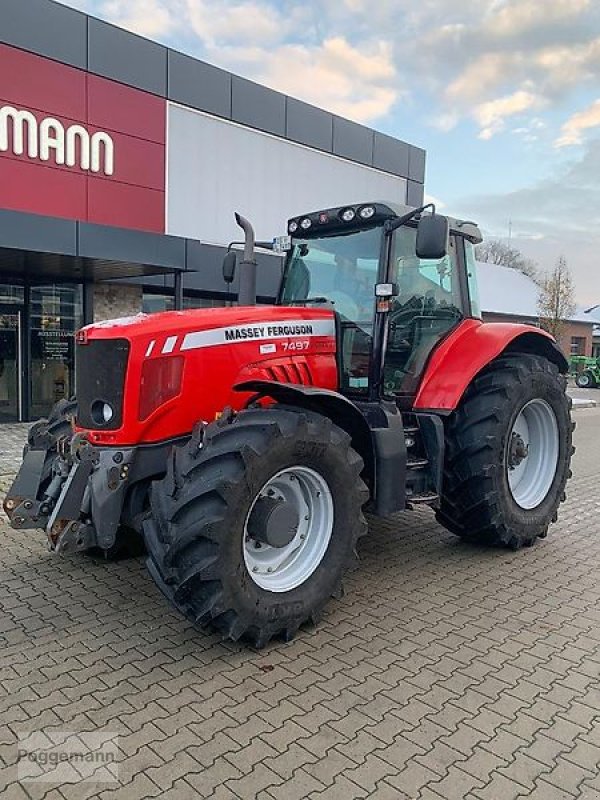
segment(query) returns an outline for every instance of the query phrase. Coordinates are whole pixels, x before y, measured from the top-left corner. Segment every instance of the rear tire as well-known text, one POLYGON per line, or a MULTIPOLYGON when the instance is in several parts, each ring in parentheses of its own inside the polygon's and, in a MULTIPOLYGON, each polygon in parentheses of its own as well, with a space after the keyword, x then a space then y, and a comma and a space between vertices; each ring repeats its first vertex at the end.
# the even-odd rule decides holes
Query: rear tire
POLYGON ((550 523, 556 521, 559 505, 565 498, 565 483, 570 475, 573 424, 570 417, 571 401, 565 393, 566 381, 556 366, 543 357, 527 354, 513 354, 499 357, 473 380, 458 408, 448 420, 446 435, 446 453, 443 488, 438 521, 461 538, 479 544, 517 548, 533 544, 537 537, 545 537, 550 523))
MULTIPOLYGON (((277 635, 289 640, 307 619, 316 622, 330 597, 341 595, 342 575, 354 558, 357 539, 367 530, 362 508, 369 494, 360 476, 364 462, 350 446, 350 437, 327 418, 311 411, 277 405, 269 408, 252 408, 236 414, 227 411, 217 422, 197 426, 189 443, 174 448, 165 479, 154 483, 150 494, 151 514, 144 522, 144 536, 149 554, 148 567, 160 589, 182 613, 201 626, 209 625, 228 639, 245 639, 260 648, 277 635), (269 583, 265 565, 278 563, 267 558, 263 567, 248 554, 248 542, 256 537, 249 520, 259 499, 270 514, 267 494, 276 498, 284 480, 303 482, 306 500, 307 540, 315 515, 326 513, 325 538, 308 552, 307 568, 285 573, 286 563, 295 564, 302 556, 302 543, 294 550, 296 539, 285 545, 260 544, 264 553, 274 555, 279 547, 290 547, 288 561, 268 571, 280 570, 280 582, 269 583), (321 495, 328 495, 327 506, 319 505, 321 495), (266 573, 260 578, 252 570, 266 573)), ((299 536, 303 522, 296 527, 299 536)))
POLYGON ((585 370, 577 376, 576 381, 576 385, 580 388, 594 388, 596 385, 596 381, 593 374, 589 370, 585 370))

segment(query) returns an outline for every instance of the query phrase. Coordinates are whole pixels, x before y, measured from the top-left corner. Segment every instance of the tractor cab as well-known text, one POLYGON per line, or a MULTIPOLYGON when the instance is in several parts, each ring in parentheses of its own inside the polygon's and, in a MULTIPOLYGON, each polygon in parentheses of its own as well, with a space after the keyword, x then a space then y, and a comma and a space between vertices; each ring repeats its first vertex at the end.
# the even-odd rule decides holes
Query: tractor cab
POLYGON ((339 344, 341 389, 345 395, 374 398, 383 394, 408 403, 414 398, 428 358, 438 342, 467 317, 480 318, 474 263, 473 246, 482 240, 476 225, 425 212, 428 207, 415 209, 389 204, 374 203, 333 208, 290 219, 287 230, 291 238, 278 302, 283 305, 327 305, 335 312, 339 344))

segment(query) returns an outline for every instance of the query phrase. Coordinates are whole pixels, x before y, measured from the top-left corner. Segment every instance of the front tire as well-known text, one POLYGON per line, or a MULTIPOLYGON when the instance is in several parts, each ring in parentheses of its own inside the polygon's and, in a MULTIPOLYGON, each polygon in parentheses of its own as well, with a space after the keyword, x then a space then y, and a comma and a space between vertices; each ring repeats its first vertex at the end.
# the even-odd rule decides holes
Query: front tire
POLYGON ((198 426, 188 444, 174 448, 165 479, 154 483, 150 495, 151 513, 144 523, 144 535, 149 554, 148 567, 159 587, 180 611, 200 626, 209 625, 231 640, 244 639, 261 648, 275 635, 290 640, 303 622, 317 619, 331 596, 340 596, 342 575, 354 558, 357 539, 367 530, 361 508, 369 494, 360 477, 363 461, 350 445, 350 437, 327 418, 310 411, 277 405, 270 408, 252 408, 236 414, 226 413, 217 422, 198 426))
POLYGON ((447 443, 443 490, 438 520, 452 532, 464 539, 479 544, 517 548, 533 544, 537 537, 544 537, 551 522, 556 522, 559 504, 565 499, 565 484, 570 475, 573 424, 570 415, 571 402, 565 392, 565 379, 554 364, 542 357, 528 354, 512 354, 499 357, 473 380, 458 408, 448 422, 446 436, 447 443))

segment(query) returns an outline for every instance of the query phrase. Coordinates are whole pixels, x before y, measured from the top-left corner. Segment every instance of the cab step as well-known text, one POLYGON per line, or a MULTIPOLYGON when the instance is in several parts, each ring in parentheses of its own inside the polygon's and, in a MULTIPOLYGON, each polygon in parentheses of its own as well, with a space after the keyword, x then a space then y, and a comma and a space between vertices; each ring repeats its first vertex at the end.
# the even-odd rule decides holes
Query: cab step
POLYGON ((408 470, 412 470, 421 469, 427 466, 429 463, 428 459, 424 458, 413 458, 415 459, 408 460, 406 465, 408 470))
POLYGON ((412 495, 407 495, 406 500, 406 506, 409 508, 414 505, 435 505, 439 500, 439 496, 437 493, 429 492, 425 492, 412 495))

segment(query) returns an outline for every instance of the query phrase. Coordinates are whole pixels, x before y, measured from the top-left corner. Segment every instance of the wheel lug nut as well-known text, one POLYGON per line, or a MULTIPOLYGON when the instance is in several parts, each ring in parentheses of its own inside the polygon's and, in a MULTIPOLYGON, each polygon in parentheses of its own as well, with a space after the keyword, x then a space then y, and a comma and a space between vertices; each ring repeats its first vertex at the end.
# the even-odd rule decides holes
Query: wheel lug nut
POLYGON ((271 573, 272 571, 272 567, 268 567, 267 570, 268 573, 271 573))
POLYGON ((300 537, 301 540, 305 540, 306 539, 306 535, 305 534, 301 534, 300 537))
POLYGON ((255 573, 256 573, 260 570, 257 569, 259 568, 255 566, 252 568, 252 572, 255 573))
POLYGON ((305 521, 309 521, 310 518, 309 515, 305 515, 304 518, 305 521))

